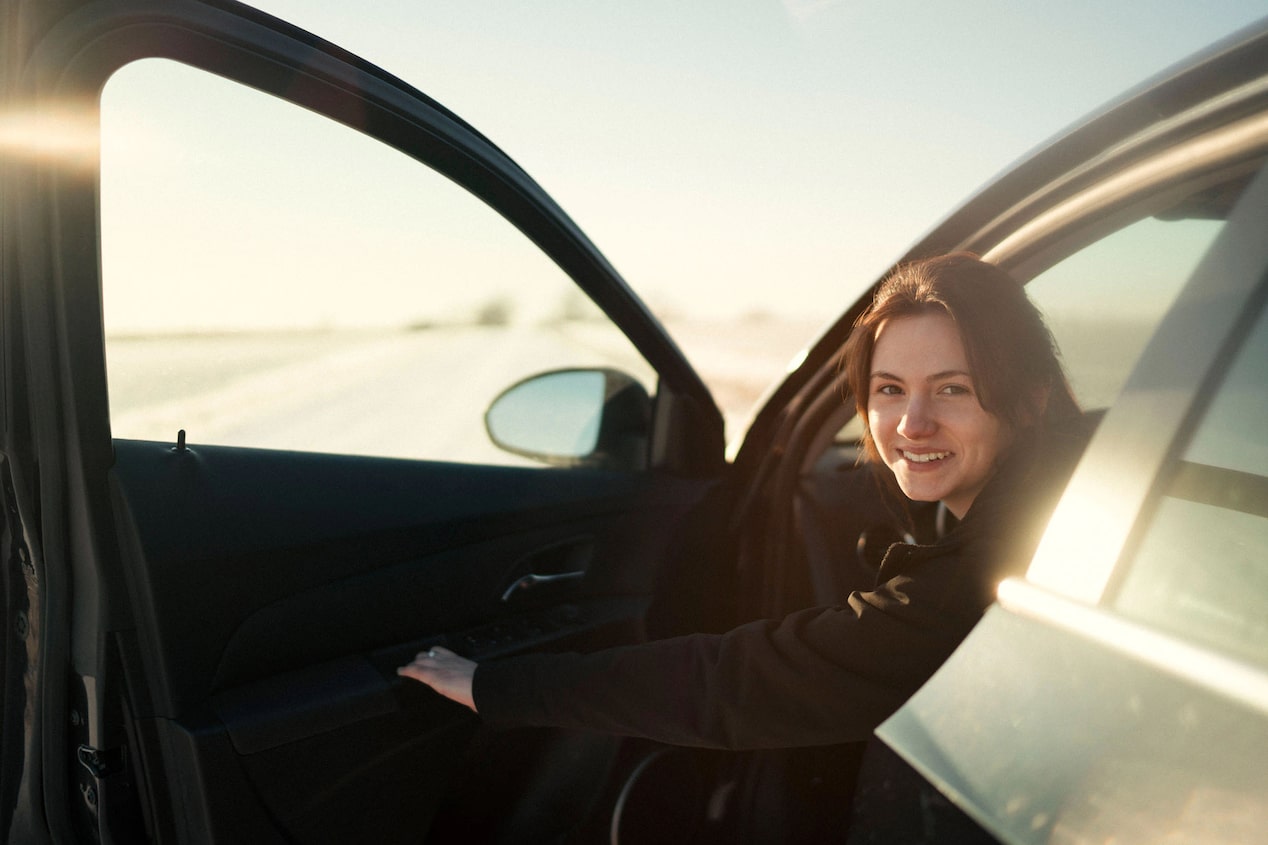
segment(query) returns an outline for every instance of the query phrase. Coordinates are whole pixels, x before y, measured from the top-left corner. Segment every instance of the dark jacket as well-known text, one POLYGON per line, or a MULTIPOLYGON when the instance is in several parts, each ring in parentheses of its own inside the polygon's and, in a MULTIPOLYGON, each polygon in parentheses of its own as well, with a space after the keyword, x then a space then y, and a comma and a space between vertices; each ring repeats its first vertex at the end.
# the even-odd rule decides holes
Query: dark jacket
POLYGON ((830 744, 863 740, 931 676, 975 625, 994 598, 999 581, 1023 572, 1087 437, 1079 432, 1020 438, 958 526, 933 545, 894 544, 884 556, 875 590, 852 593, 843 606, 803 610, 778 620, 756 621, 720 635, 692 635, 587 654, 535 654, 479 664, 474 679, 474 699, 479 714, 490 727, 555 726, 643 737, 671 744, 732 749, 758 749, 830 744))

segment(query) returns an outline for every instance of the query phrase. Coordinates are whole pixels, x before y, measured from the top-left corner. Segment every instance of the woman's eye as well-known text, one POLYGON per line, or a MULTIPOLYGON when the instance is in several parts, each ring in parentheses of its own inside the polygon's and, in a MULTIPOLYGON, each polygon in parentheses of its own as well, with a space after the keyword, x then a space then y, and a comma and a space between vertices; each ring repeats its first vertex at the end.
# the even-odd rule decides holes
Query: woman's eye
POLYGON ((876 394, 891 396, 893 395, 901 395, 901 389, 899 386, 892 384, 884 384, 876 388, 876 394))
POLYGON ((944 386, 940 391, 943 395, 970 395, 971 391, 967 386, 953 384, 944 386))

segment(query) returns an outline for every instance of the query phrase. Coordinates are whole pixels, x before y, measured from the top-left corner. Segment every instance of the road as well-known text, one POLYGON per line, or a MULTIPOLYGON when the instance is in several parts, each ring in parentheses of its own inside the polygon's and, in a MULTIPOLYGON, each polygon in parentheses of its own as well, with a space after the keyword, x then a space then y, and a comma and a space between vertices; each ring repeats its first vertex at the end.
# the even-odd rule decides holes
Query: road
MULTIPOLYGON (((172 442, 183 428, 191 445, 199 442, 352 454, 516 464, 523 461, 493 447, 484 431, 483 414, 492 398, 521 378, 550 369, 573 366, 613 366, 634 374, 654 393, 653 374, 620 337, 601 325, 571 324, 562 326, 446 327, 406 332, 328 332, 133 338, 112 338, 107 345, 114 436, 172 442)), ((689 357, 706 362, 702 374, 728 402, 725 407, 732 431, 780 370, 790 353, 771 350, 758 333, 734 333, 697 325, 680 329, 689 357)))

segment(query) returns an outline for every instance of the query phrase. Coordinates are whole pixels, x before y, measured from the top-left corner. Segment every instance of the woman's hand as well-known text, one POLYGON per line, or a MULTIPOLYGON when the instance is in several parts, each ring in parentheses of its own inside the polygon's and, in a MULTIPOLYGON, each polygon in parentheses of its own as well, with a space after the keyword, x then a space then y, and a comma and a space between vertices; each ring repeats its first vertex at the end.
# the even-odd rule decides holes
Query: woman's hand
POLYGON ((473 679, 477 663, 468 660, 445 648, 437 646, 417 654, 413 661, 397 670, 398 675, 416 680, 429 686, 438 693, 475 711, 473 696, 473 679))

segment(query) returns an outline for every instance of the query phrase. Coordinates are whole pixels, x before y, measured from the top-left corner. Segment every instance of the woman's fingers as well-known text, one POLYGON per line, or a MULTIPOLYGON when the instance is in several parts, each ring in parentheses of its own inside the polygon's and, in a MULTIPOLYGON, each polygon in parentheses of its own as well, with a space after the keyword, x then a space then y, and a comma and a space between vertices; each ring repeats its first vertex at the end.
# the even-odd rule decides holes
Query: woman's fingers
POLYGON ((440 646, 434 646, 417 654, 412 662, 397 669, 398 675, 416 680, 430 687, 440 694, 475 711, 472 693, 472 686, 476 663, 440 646))

